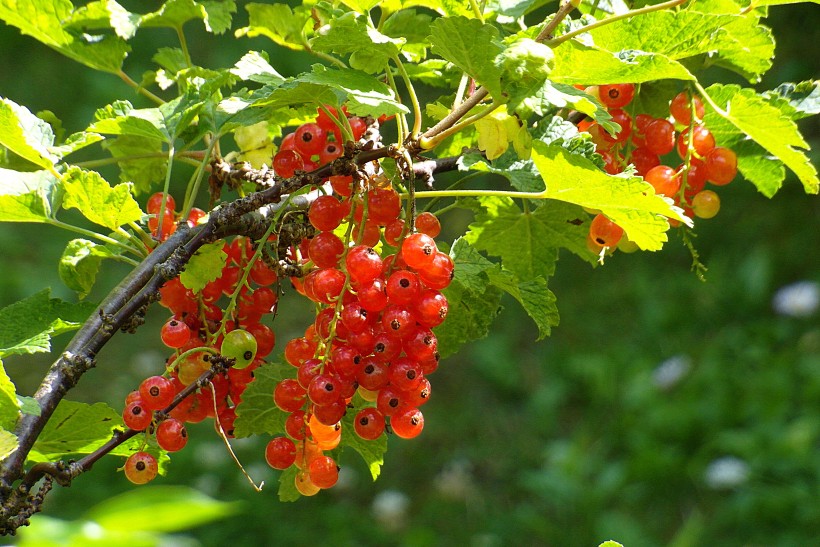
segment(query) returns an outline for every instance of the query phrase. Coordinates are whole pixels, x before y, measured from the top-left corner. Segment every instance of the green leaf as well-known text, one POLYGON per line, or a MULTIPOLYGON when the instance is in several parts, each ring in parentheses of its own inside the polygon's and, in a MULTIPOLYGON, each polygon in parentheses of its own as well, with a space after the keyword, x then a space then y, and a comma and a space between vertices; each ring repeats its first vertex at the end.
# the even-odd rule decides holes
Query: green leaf
POLYGON ((295 466, 291 466, 280 474, 278 494, 280 502, 294 502, 299 500, 302 496, 296 488, 295 485, 295 478, 299 471, 295 466))
POLYGON ((28 397, 17 395, 17 399, 20 409, 21 413, 36 416, 41 416, 41 409, 36 399, 32 397, 28 397))
POLYGON ((118 101, 96 111, 94 118, 96 120, 89 126, 88 130, 105 134, 124 135, 153 139, 163 141, 168 140, 168 135, 164 128, 163 116, 158 108, 134 109, 129 101, 118 101))
POLYGON ((363 14, 365 14, 380 3, 382 0, 341 0, 341 3, 347 6, 353 10, 363 14))
POLYGON ((555 302, 555 296, 547 287, 546 280, 540 276, 531 280, 521 281, 514 273, 502 269, 500 265, 492 262, 482 256, 474 246, 470 245, 467 238, 460 238, 454 244, 451 252, 457 265, 456 277, 466 290, 478 293, 483 292, 488 283, 513 296, 522 306, 534 321, 539 330, 539 339, 549 335, 551 327, 558 325, 558 312, 555 302))
POLYGON ((795 120, 804 118, 813 115, 820 114, 820 81, 805 81, 798 84, 790 83, 784 83, 778 86, 774 91, 763 93, 768 98, 774 95, 787 99, 794 110, 791 118, 795 120))
POLYGON ((237 408, 237 416, 234 426, 234 432, 237 438, 247 437, 253 435, 274 435, 284 433, 284 426, 287 414, 279 409, 273 402, 273 393, 276 386, 282 379, 295 377, 296 368, 284 363, 263 364, 254 370, 254 379, 248 386, 243 394, 242 401, 237 408))
POLYGON ((541 340, 551 333, 551 327, 559 325, 559 316, 554 293, 547 288, 547 281, 542 277, 537 277, 531 280, 521 281, 513 274, 505 270, 496 269, 488 272, 491 283, 514 297, 520 304, 537 326, 539 333, 537 340, 541 340))
POLYGON ((0 462, 6 458, 18 448, 18 440, 16 435, 0 427, 0 462))
MULTIPOLYGON (((29 456, 29 461, 55 461, 62 457, 84 455, 91 453, 110 440, 115 430, 125 431, 120 414, 104 403, 87 404, 63 399, 39 436, 29 456)), ((133 452, 141 443, 140 439, 136 438, 119 446, 112 451, 113 455, 126 456, 133 452)))
POLYGON ((658 11, 619 21, 594 30, 591 34, 596 45, 610 51, 639 50, 662 54, 675 61, 698 55, 716 52, 717 63, 738 72, 751 81, 758 81, 760 75, 770 68, 774 50, 774 42, 770 30, 759 24, 759 18, 754 12, 738 15, 738 6, 733 2, 728 2, 726 10, 711 6, 709 13, 700 13, 701 6, 695 4, 690 9, 677 11, 658 11))
POLYGON ((72 167, 67 171, 63 181, 63 188, 65 192, 63 204, 66 208, 77 208, 86 218, 95 223, 113 230, 129 222, 140 220, 143 214, 139 206, 131 194, 131 185, 127 183, 121 183, 113 187, 96 172, 83 170, 77 167, 72 167))
POLYGON ((61 145, 49 147, 49 150, 59 158, 63 158, 78 150, 104 140, 103 136, 98 134, 83 131, 71 134, 61 145))
POLYGON ((281 46, 298 51, 304 50, 303 32, 311 20, 310 9, 304 6, 299 6, 294 9, 285 4, 269 4, 251 3, 246 6, 249 16, 249 26, 236 30, 236 37, 246 36, 250 37, 265 36, 281 46))
POLYGON ((673 218, 688 224, 692 222, 668 199, 655 195, 652 187, 641 178, 627 175, 611 176, 595 168, 593 163, 585 158, 569 153, 561 147, 534 140, 532 158, 546 185, 544 197, 576 204, 584 207, 598 210, 624 229, 629 239, 645 250, 659 250, 667 239, 668 222, 665 217, 673 218))
POLYGON ((331 21, 328 29, 310 40, 311 48, 317 51, 337 53, 343 55, 350 54, 349 64, 353 68, 369 73, 378 73, 383 72, 389 59, 397 55, 405 40, 392 38, 383 34, 374 28, 367 17, 358 13, 349 12, 331 21))
POLYGON ((223 33, 229 29, 231 24, 232 14, 236 12, 235 0, 218 0, 197 2, 193 0, 167 0, 159 10, 145 15, 141 18, 140 27, 161 27, 180 28, 187 22, 194 19, 203 20, 206 31, 218 34, 223 33))
POLYGON ((436 19, 430 26, 431 33, 429 40, 435 53, 458 67, 486 88, 495 99, 502 100, 501 70, 495 63, 495 58, 504 48, 498 43, 499 33, 495 26, 461 16, 436 19))
POLYGON ((568 108, 587 115, 597 121, 607 130, 617 131, 611 121, 611 117, 608 112, 598 100, 571 85, 563 84, 557 84, 548 80, 519 96, 511 96, 507 109, 514 109, 526 116, 530 112, 542 117, 561 109, 568 108))
POLYGON ((69 0, 0 0, 0 19, 13 26, 19 28, 22 33, 31 36, 62 54, 91 68, 115 74, 119 72, 129 49, 128 45, 121 38, 110 35, 93 35, 64 27, 63 22, 70 22, 74 7, 69 0))
POLYGON ((313 72, 305 73, 269 92, 266 87, 261 94, 265 97, 255 102, 253 106, 270 106, 274 108, 307 104, 325 104, 340 105, 346 102, 349 113, 362 116, 369 115, 377 117, 383 114, 387 115, 408 112, 407 108, 398 102, 394 94, 387 85, 372 76, 360 71, 349 69, 330 69, 321 65, 313 65, 313 72))
POLYGON ((471 224, 465 239, 477 249, 501 258, 503 267, 522 279, 529 280, 540 276, 546 278, 553 275, 556 261, 558 257, 558 247, 551 242, 552 232, 550 228, 544 221, 549 219, 538 214, 539 208, 532 211, 523 211, 509 198, 487 197, 479 199, 482 209, 476 216, 475 222, 471 224))
POLYGON ((133 182, 135 193, 142 194, 149 193, 155 185, 164 180, 167 168, 167 155, 162 148, 162 141, 153 138, 125 135, 112 139, 106 140, 103 146, 117 161, 120 172, 120 181, 125 182, 133 182))
POLYGON ((467 342, 488 336, 490 326, 500 311, 501 290, 490 282, 488 270, 501 267, 481 256, 464 238, 455 241, 450 252, 455 264, 455 276, 449 287, 442 291, 448 301, 448 319, 439 326, 433 329, 438 339, 438 350, 443 358, 455 353, 467 342))
POLYGON ((224 244, 220 241, 210 244, 204 245, 193 255, 180 276, 180 280, 185 287, 191 290, 195 293, 199 293, 207 284, 219 278, 222 274, 222 270, 226 263, 227 255, 223 250, 224 244))
POLYGON ((58 187, 56 178, 48 171, 20 172, 0 168, 0 222, 33 222, 42 223, 49 222, 51 213, 51 196, 58 187))
POLYGON ((93 286, 102 260, 116 255, 106 247, 84 239, 75 239, 68 242, 58 265, 58 272, 61 279, 69 288, 77 292, 80 299, 85 298, 93 286))
POLYGON ((113 29, 117 36, 125 40, 131 39, 137 32, 141 16, 128 11, 114 0, 97 0, 75 9, 68 20, 63 22, 64 28, 69 29, 76 28, 77 30, 88 29, 113 29))
POLYGON ((342 420, 343 426, 343 434, 340 443, 340 447, 349 447, 356 451, 362 458, 367 466, 373 480, 376 480, 380 474, 381 467, 384 463, 384 456, 388 446, 387 435, 384 433, 374 440, 364 440, 355 433, 355 426, 354 421, 357 413, 363 408, 367 406, 373 406, 365 403, 357 393, 352 400, 353 408, 349 409, 342 420))
POLYGON ((77 329, 96 309, 95 304, 85 303, 73 304, 50 298, 50 289, 45 289, 30 297, 0 309, 0 358, 15 354, 26 354, 50 351, 50 339, 54 336, 77 329))
POLYGON ((549 77, 553 82, 573 85, 578 84, 587 85, 617 83, 639 83, 663 79, 695 80, 694 76, 681 64, 662 54, 635 50, 625 50, 615 53, 599 47, 585 45, 570 39, 554 48, 555 58, 555 66, 549 77))
MULTIPOLYGON (((706 122, 713 131, 719 144, 738 141, 744 134, 795 173, 803 185, 806 193, 817 194, 820 187, 816 169, 804 152, 798 149, 809 149, 808 145, 800 134, 796 124, 776 104, 751 90, 734 85, 715 84, 706 89, 709 96, 722 111, 715 111, 710 109, 706 117, 706 122)), ((756 158, 752 164, 742 159, 749 156, 750 149, 741 150, 744 155, 739 154, 739 168, 745 177, 750 167, 754 170, 751 180, 764 195, 771 196, 778 190, 782 179, 761 176, 762 171, 755 170, 758 161, 764 159, 752 151, 750 157, 756 158)))
POLYGON ((244 80, 253 81, 259 83, 277 86, 281 85, 286 80, 270 65, 266 54, 254 51, 250 51, 243 56, 235 65, 231 70, 231 73, 244 80))
POLYGON ((393 13, 386 19, 380 30, 387 36, 398 39, 403 39, 405 43, 401 48, 403 55, 409 60, 415 63, 422 61, 425 57, 429 44, 427 40, 428 30, 432 21, 432 17, 426 14, 418 13, 413 9, 404 9, 393 13))
POLYGON ((16 392, 16 388, 5 371, 2 360, 0 360, 0 428, 11 431, 13 430, 20 414, 20 404, 16 392))
POLYGON ((599 547, 623 547, 623 545, 619 543, 612 540, 608 540, 599 545, 599 547))
POLYGON ((40 167, 51 168, 57 159, 49 149, 54 143, 54 135, 51 125, 37 117, 24 107, 8 99, 0 98, 0 143, 14 153, 40 167))
POLYGON ((229 503, 215 500, 194 489, 183 486, 149 486, 144 488, 135 489, 110 498, 101 503, 90 508, 82 517, 95 523, 105 529, 114 531, 126 529, 133 532, 159 532, 164 533, 182 531, 216 520, 230 516, 239 510, 240 503, 236 502, 229 503))

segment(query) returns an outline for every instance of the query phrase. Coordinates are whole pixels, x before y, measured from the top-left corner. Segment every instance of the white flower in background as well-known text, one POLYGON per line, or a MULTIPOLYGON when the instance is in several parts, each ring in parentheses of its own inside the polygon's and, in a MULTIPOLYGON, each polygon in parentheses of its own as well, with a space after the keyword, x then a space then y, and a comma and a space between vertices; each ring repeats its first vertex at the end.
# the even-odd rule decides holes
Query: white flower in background
POLYGON ((407 495, 400 491, 396 490, 385 490, 376 495, 372 503, 372 511, 376 520, 385 528, 391 530, 398 530, 404 526, 410 501, 407 495))
POLYGON ((749 468, 745 461, 733 456, 725 456, 712 461, 708 466, 705 472, 705 481, 709 487, 717 490, 734 488, 741 485, 747 481, 749 473, 749 468))
POLYGON ((691 368, 691 359, 685 355, 677 355, 665 360, 656 367, 652 374, 652 382, 658 389, 667 390, 673 388, 691 368))
POLYGON ((776 313, 783 315, 795 317, 809 317, 815 312, 820 304, 820 284, 810 281, 800 281, 780 288, 773 297, 773 307, 776 313))
POLYGON ((450 462, 437 476, 434 482, 436 488, 441 495, 447 498, 455 500, 463 500, 469 497, 474 487, 472 473, 472 466, 470 462, 462 459, 450 462))

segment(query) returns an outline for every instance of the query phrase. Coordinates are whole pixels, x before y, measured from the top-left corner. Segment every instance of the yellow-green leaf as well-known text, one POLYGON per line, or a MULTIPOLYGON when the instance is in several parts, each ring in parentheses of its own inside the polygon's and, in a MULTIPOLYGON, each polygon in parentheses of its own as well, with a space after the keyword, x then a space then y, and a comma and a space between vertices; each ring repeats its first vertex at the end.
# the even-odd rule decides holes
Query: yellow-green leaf
POLYGON ((131 193, 131 183, 121 183, 113 187, 96 172, 84 170, 73 166, 65 174, 63 187, 65 194, 63 204, 65 208, 76 208, 89 220, 104 227, 115 230, 126 223, 141 220, 143 213, 131 193))

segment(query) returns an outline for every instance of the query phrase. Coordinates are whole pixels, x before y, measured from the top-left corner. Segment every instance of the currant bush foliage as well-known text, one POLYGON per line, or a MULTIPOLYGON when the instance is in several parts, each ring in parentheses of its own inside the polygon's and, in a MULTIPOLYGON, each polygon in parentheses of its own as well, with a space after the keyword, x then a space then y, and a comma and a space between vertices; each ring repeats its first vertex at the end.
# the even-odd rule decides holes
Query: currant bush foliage
MULTIPOLYGON (((576 12, 570 5, 555 6, 557 13, 541 20, 543 1, 473 3, 446 0, 308 0, 295 7, 277 3, 246 4, 247 26, 236 28, 234 0, 167 0, 157 12, 133 13, 113 0, 74 5, 69 0, 0 0, 0 19, 85 67, 123 79, 137 95, 100 106, 86 128, 68 135, 51 112, 32 113, 27 107, 0 97, 0 222, 43 223, 77 233, 58 261, 60 279, 78 295, 78 304, 51 299, 47 290, 0 310, 0 357, 51 351, 50 338, 78 328, 99 310, 86 301, 99 271, 110 260, 137 266, 178 226, 198 229, 232 204, 297 171, 284 206, 267 207, 254 214, 270 227, 246 233, 255 245, 218 240, 199 246, 186 262, 175 290, 192 300, 209 323, 213 355, 217 339, 235 326, 244 310, 256 308, 241 298, 249 279, 261 286, 254 266, 287 217, 299 214, 316 196, 311 189, 331 175, 350 176, 349 163, 384 144, 388 152, 360 161, 356 184, 375 194, 376 188, 394 187, 402 197, 402 239, 410 232, 416 210, 428 205, 441 216, 456 207, 472 212, 473 221, 451 244, 438 243, 455 266, 452 280, 442 286, 448 320, 433 328, 441 358, 454 354, 465 343, 488 335, 504 293, 516 299, 538 327, 539 339, 559 323, 555 295, 548 288, 562 249, 591 264, 602 263, 614 246, 589 243, 592 220, 597 214, 618 226, 625 234, 619 249, 658 251, 668 242, 671 224, 683 232, 685 242, 694 224, 685 180, 697 158, 694 146, 684 147, 681 192, 668 196, 649 184, 634 154, 642 143, 627 136, 640 115, 670 120, 670 102, 682 89, 693 112, 699 100, 705 108, 702 123, 714 137, 714 146, 733 150, 738 173, 766 197, 774 196, 792 171, 807 193, 818 194, 818 175, 795 122, 820 111, 817 81, 784 85, 762 92, 728 83, 703 87, 697 77, 705 68, 720 67, 755 85, 772 65, 775 39, 763 23, 770 7, 780 3, 741 0, 638 2, 628 12, 623 4, 582 2, 576 12), (233 29, 236 40, 262 36, 285 50, 313 53, 317 64, 295 76, 280 75, 273 54, 250 50, 229 67, 199 67, 186 45, 185 24, 199 24, 210 34, 224 34, 233 29), (137 81, 129 75, 130 39, 161 28, 179 37, 179 47, 162 47, 151 58, 156 66, 137 81), (303 157, 276 154, 295 149, 285 142, 299 125, 295 138, 304 138, 306 123, 330 120, 332 150, 303 157), (464 173, 463 181, 442 189, 432 177, 426 190, 417 181, 412 162, 454 156, 450 169, 464 173), (629 84, 635 99, 612 108, 611 97, 601 97, 601 85, 629 84), (246 162, 243 172, 257 177, 219 180, 214 173, 220 162, 246 162), (168 194, 171 181, 179 178, 182 164, 195 166, 183 195, 168 194), (339 159, 317 179, 303 175, 344 153, 345 168, 339 159), (65 209, 78 211, 93 227, 68 223, 65 209), (118 178, 107 179, 92 166, 116 164, 118 178), (209 298, 230 298, 225 312, 208 309, 209 298), (468 172, 496 175, 476 183, 468 172), (149 194, 161 198, 142 209, 149 194), (76 152, 96 159, 75 161, 76 152)), ((61 401, 28 451, 26 461, 52 462, 98 453, 118 430, 125 430, 120 412, 104 405, 61 401)), ((288 416, 270 398, 281 381, 296 379, 302 370, 273 355, 266 362, 247 356, 248 375, 232 370, 229 384, 243 389, 220 396, 232 399, 227 436, 284 435, 288 416)), ((8 458, 18 448, 22 416, 38 416, 45 396, 19 396, 11 380, 0 366, 0 458, 8 458)), ((383 433, 374 442, 353 434, 355 412, 344 413, 334 455, 348 447, 361 455, 374 479, 378 476, 388 443, 383 433)), ((151 434, 137 435, 104 451, 120 457, 136 453, 164 474, 169 458, 151 434)), ((330 355, 345 291, 351 288, 351 262, 326 283, 336 292, 312 295, 332 309, 328 336, 323 336, 330 355)), ((325 231, 344 240, 343 253, 365 237, 367 198, 325 231)), ((280 498, 291 501, 312 490, 306 471, 290 467, 282 475, 280 498)), ((387 258, 402 246, 388 242, 386 221, 371 245, 387 258)), ((307 249, 296 250, 314 235, 294 236, 288 261, 308 263, 307 249)), ((351 184, 331 178, 323 191, 348 197, 351 184)), ((206 351, 188 345, 185 331, 171 344, 179 355, 206 351)), ((373 406, 372 393, 359 393, 346 400, 356 410, 373 406)), ((267 296, 259 315, 277 313, 274 296, 267 296)), ((22 476, 6 467, 5 488, 22 476)), ((312 296, 292 270, 288 274, 304 294, 312 296)), ((396 423, 402 434, 420 422, 396 423)), ((215 400, 220 389, 214 377, 208 379, 215 400)), ((158 363, 157 373, 183 375, 158 363)), ((186 416, 208 402, 199 397, 186 416)), ((694 130, 678 123, 671 134, 694 130)), ((323 469, 322 480, 329 484, 332 469, 323 469)))

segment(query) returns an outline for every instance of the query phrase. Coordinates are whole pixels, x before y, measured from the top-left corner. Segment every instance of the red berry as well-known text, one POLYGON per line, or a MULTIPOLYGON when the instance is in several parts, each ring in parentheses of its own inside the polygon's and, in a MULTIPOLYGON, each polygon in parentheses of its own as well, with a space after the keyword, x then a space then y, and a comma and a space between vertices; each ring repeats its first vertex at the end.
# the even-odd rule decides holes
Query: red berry
POLYGON ((382 260, 377 252, 370 247, 363 245, 358 245, 348 251, 345 261, 348 273, 353 281, 358 284, 366 284, 371 282, 381 274, 382 268, 382 260))
POLYGON ((634 84, 612 84, 608 85, 602 85, 598 87, 598 92, 601 102, 610 109, 615 108, 622 108, 631 102, 634 96, 635 88, 634 84))
POLYGON ((273 168, 276 174, 284 178, 291 178, 295 173, 295 171, 305 169, 304 161, 301 155, 295 150, 289 149, 287 150, 281 149, 273 158, 273 168))
POLYGON ((188 440, 186 427, 178 420, 173 418, 167 418, 161 422, 157 427, 156 434, 156 439, 160 448, 169 452, 175 452, 181 450, 186 445, 188 440))
POLYGON ((338 227, 343 218, 344 212, 340 202, 335 196, 325 195, 317 198, 311 205, 308 214, 311 224, 320 231, 331 231, 338 227))
POLYGON ((191 339, 191 331, 185 323, 172 318, 164 324, 161 330, 161 338, 164 344, 171 348, 179 348, 186 344, 191 339))
POLYGON ((644 132, 645 138, 645 146, 653 153, 659 155, 665 155, 672 151, 675 145, 675 132, 673 124, 667 120, 662 119, 658 119, 651 122, 646 128, 644 132))
POLYGON ((127 427, 136 431, 143 431, 148 427, 153 419, 153 413, 145 407, 141 400, 136 400, 127 404, 123 412, 123 422, 127 427))
MULTIPOLYGON (((703 157, 711 151, 715 146, 715 139, 711 132, 703 126, 695 126, 693 132, 692 143, 695 154, 700 157, 703 157)), ((682 131, 678 139, 677 146, 677 150, 679 155, 682 159, 686 158, 687 151, 690 139, 689 134, 689 129, 682 131)))
POLYGON ((306 160, 316 154, 320 154, 325 144, 327 137, 325 130, 316 123, 307 123, 300 126, 295 132, 295 144, 296 148, 306 160))
POLYGON ((335 461, 330 456, 318 456, 308 464, 308 472, 311 482, 316 486, 323 489, 329 488, 336 484, 338 480, 338 468, 335 461))
POLYGON ((429 212, 423 212, 418 214, 415 221, 415 225, 418 232, 428 235, 432 238, 436 238, 440 233, 441 229, 441 225, 437 217, 433 214, 429 212))
POLYGON ((590 238, 597 244, 602 247, 613 247, 617 245, 623 235, 624 231, 622 228, 610 220, 602 214, 598 214, 593 220, 590 226, 590 238))
POLYGON ((654 153, 646 147, 638 147, 631 152, 630 161, 634 166, 638 174, 645 177, 648 172, 653 168, 660 165, 660 159, 658 155, 654 153))
POLYGON ((417 274, 407 270, 398 270, 392 273, 387 281, 386 291, 389 301, 396 304, 408 305, 414 303, 421 289, 420 283, 417 274))
POLYGON ((419 323, 426 327, 430 328, 440 325, 445 318, 448 312, 448 303, 446 298, 439 290, 429 289, 420 294, 415 306, 414 315, 419 323))
POLYGON ((318 374, 311 382, 307 390, 308 396, 313 403, 317 405, 329 405, 339 400, 339 396, 340 386, 338 381, 334 377, 327 374, 318 374))
POLYGON ((614 109, 609 112, 612 117, 612 121, 616 122, 621 128, 614 136, 605 131, 600 132, 601 138, 610 143, 621 143, 626 141, 630 136, 632 128, 632 122, 631 118, 624 110, 618 109, 614 109))
POLYGON ((737 155, 730 149, 719 147, 710 151, 705 159, 705 172, 707 180, 717 185, 725 185, 731 182, 737 174, 737 155))
POLYGON ((405 238, 402 244, 402 257, 409 266, 417 270, 424 268, 432 262, 435 256, 437 250, 434 239, 424 233, 416 233, 405 238))
POLYGON ((409 408, 392 416, 390 423, 394 433, 401 438, 409 439, 417 436, 422 432, 424 425, 424 416, 418 408, 409 408))
POLYGON ((158 472, 158 466, 155 457, 146 452, 137 452, 128 457, 125 463, 124 470, 127 479, 133 483, 139 485, 148 483, 155 478, 158 472))
POLYGON ((661 194, 670 197, 674 197, 680 189, 681 181, 680 177, 675 170, 670 167, 664 165, 660 165, 651 169, 645 176, 644 179, 654 187, 656 194, 661 194))
MULTIPOLYGON (((150 214, 156 215, 159 211, 161 207, 164 194, 163 192, 157 192, 150 197, 147 203, 146 208, 147 212, 150 214)), ((165 207, 173 212, 175 210, 176 206, 174 198, 169 193, 165 199, 165 207)))
POLYGON ((323 165, 339 157, 343 154, 344 150, 339 143, 334 141, 335 142, 326 142, 319 154, 319 164, 323 165))
POLYGON ((280 409, 286 412, 293 412, 301 409, 305 401, 306 390, 300 386, 296 379, 284 379, 278 383, 274 390, 273 396, 274 402, 280 409))
POLYGON ((169 405, 173 400, 176 393, 172 382, 161 376, 153 376, 143 380, 139 388, 141 398, 146 409, 150 411, 163 409, 169 405))
MULTIPOLYGON (((684 91, 674 97, 670 104, 670 112, 677 122, 683 125, 690 125, 691 121, 691 111, 690 98, 688 93, 684 91)), ((704 107, 701 101, 698 97, 694 97, 696 120, 701 121, 705 113, 704 107)))
POLYGON ((282 470, 287 469, 295 462, 297 453, 295 443, 286 437, 276 437, 267 444, 265 452, 265 457, 266 461, 272 468, 282 470))
POLYGON ((361 410, 356 416, 354 420, 354 429, 357 435, 363 439, 368 440, 374 440, 381 436, 385 427, 385 418, 377 409, 370 407, 361 410))

